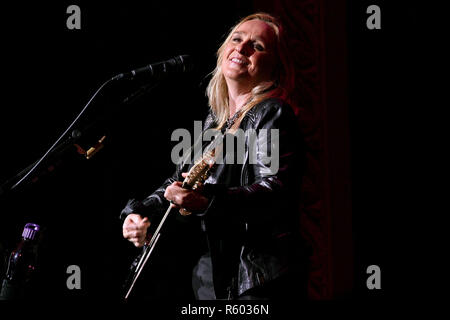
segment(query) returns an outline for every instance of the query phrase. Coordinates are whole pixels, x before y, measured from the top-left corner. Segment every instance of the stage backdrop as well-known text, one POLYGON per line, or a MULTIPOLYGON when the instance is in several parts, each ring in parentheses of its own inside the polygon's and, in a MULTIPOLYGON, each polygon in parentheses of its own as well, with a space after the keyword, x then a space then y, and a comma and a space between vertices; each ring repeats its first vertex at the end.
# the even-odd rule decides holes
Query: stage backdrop
MULTIPOLYGON (((389 4, 384 1, 333 1, 317 0, 277 1, 255 0, 251 1, 229 1, 218 8, 214 2, 198 6, 191 2, 174 3, 167 1, 130 1, 114 3, 103 1, 61 1, 57 4, 26 2, 4 4, 2 22, 2 103, 0 122, 1 159, 0 182, 6 181, 40 158, 72 121, 102 83, 117 74, 183 54, 191 55, 195 60, 194 72, 176 75, 157 83, 144 95, 128 104, 123 100, 145 84, 138 81, 109 84, 101 91, 75 127, 83 133, 79 146, 87 150, 105 135, 105 147, 88 161, 72 146, 44 167, 45 175, 0 199, 0 250, 3 257, 16 245, 25 222, 35 222, 44 225, 42 295, 61 298, 117 298, 120 294, 120 286, 132 259, 139 251, 122 238, 119 212, 129 198, 144 196, 160 185, 174 170, 169 154, 177 142, 170 141, 174 129, 183 128, 193 132, 195 121, 203 121, 208 111, 205 90, 211 71, 215 68, 216 51, 230 28, 239 18, 257 11, 265 11, 280 17, 289 32, 289 47, 294 58, 297 81, 297 115, 307 142, 308 167, 298 205, 302 213, 302 231, 312 247, 309 281, 309 298, 314 299, 333 299, 384 294, 394 276, 389 250, 393 241, 390 221, 402 210, 397 198, 403 177, 399 154, 412 139, 403 128, 404 115, 410 115, 415 95, 408 94, 411 90, 419 92, 411 74, 412 66, 417 64, 415 38, 424 39, 424 34, 418 27, 417 7, 389 4), (368 290, 366 269, 375 264, 384 272, 384 290, 368 290), (82 271, 82 290, 68 290, 66 283, 69 265, 78 265, 82 271), (368 28, 369 7, 375 3, 382 11, 381 29, 368 28), (78 9, 81 24, 71 18, 78 9)), ((171 265, 166 272, 176 272, 176 265, 171 265)))

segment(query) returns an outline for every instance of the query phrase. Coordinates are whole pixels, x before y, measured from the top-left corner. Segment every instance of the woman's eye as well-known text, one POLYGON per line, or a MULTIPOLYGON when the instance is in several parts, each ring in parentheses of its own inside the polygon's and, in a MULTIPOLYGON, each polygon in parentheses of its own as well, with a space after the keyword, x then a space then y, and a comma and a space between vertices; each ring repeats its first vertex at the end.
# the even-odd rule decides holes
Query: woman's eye
POLYGON ((235 42, 239 42, 242 40, 238 37, 234 37, 236 38, 232 38, 232 41, 235 42))
POLYGON ((263 46, 259 44, 255 44, 254 47, 255 49, 259 51, 263 51, 264 49, 264 47, 263 46))

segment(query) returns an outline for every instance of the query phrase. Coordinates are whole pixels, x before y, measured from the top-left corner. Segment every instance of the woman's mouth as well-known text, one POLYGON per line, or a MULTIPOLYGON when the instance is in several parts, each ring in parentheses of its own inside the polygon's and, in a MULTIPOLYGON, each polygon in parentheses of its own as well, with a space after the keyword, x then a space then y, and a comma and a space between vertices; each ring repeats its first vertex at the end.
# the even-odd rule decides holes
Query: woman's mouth
POLYGON ((247 64, 248 63, 243 60, 235 57, 231 59, 230 60, 230 61, 238 65, 242 66, 247 64))

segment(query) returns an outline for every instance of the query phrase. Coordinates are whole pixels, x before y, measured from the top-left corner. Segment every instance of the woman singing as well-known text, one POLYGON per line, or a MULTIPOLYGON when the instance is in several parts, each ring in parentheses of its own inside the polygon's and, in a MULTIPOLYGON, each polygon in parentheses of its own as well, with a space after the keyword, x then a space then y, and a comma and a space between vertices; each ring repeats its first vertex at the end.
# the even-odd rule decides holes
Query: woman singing
POLYGON ((294 88, 294 71, 289 59, 284 31, 279 21, 269 14, 257 13, 245 17, 234 26, 217 52, 217 63, 207 89, 210 111, 204 123, 204 130, 216 130, 236 139, 233 151, 224 147, 224 155, 233 154, 239 157, 224 157, 224 161, 216 161, 203 185, 195 190, 183 188, 182 183, 193 164, 183 162, 177 165, 174 174, 164 182, 162 186, 143 200, 130 200, 122 212, 124 237, 138 247, 144 246, 148 227, 158 222, 168 206, 191 213, 183 217, 198 225, 200 235, 197 248, 201 248, 197 255, 191 273, 192 292, 196 299, 267 299, 304 298, 306 294, 305 269, 302 240, 299 234, 299 204, 300 188, 305 160, 303 141, 298 124, 298 120, 291 106, 289 98, 294 88), (245 147, 238 150, 240 141, 245 147), (256 138, 252 140, 249 133, 253 133, 256 138))

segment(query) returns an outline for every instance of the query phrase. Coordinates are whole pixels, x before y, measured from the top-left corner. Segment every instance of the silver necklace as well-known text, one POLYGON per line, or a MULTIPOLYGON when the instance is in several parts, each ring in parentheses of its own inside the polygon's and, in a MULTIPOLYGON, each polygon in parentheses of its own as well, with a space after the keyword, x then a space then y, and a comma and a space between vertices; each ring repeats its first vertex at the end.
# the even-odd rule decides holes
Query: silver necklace
POLYGON ((233 125, 237 119, 240 115, 241 114, 241 110, 240 110, 236 112, 235 113, 231 118, 229 118, 226 122, 226 130, 230 129, 233 125))

